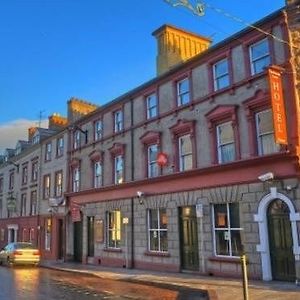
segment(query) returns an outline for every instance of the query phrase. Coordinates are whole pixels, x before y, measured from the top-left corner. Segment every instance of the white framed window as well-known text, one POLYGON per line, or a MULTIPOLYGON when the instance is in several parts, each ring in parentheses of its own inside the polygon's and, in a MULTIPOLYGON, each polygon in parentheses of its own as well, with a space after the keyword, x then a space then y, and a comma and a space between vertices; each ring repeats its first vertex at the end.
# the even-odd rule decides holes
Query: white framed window
POLYGON ((102 137, 103 128, 103 124, 101 120, 99 120, 95 122, 94 125, 94 140, 96 141, 101 139, 102 137))
POLYGON ((275 143, 274 132, 273 121, 272 112, 271 108, 266 110, 262 111, 255 114, 256 128, 258 151, 259 156, 260 155, 264 155, 273 153, 278 152, 280 148, 278 144, 275 143))
POLYGON ((109 211, 107 214, 107 247, 111 248, 115 248, 119 249, 121 244, 121 211, 119 210, 112 210, 114 211, 109 211))
POLYGON ((73 149, 75 150, 80 148, 81 142, 81 134, 79 130, 76 130, 73 135, 73 149))
POLYGON ((32 181, 37 181, 38 177, 38 162, 36 161, 32 163, 32 181))
POLYGON ((79 167, 77 167, 73 169, 73 192, 78 192, 80 187, 80 172, 79 167))
POLYGON ((63 156, 64 148, 64 141, 63 137, 59 137, 57 140, 57 144, 56 155, 58 157, 63 156))
POLYGON ((157 116, 157 97, 155 93, 151 94, 152 95, 147 96, 146 100, 147 110, 147 119, 149 119, 153 118, 157 116))
POLYGON ((12 171, 9 175, 9 188, 10 190, 14 188, 14 174, 12 171))
POLYGON ((37 191, 33 191, 31 192, 30 207, 30 215, 33 216, 37 214, 37 191))
POLYGON ((217 133, 217 140, 218 162, 220 163, 224 163, 229 162, 235 160, 235 148, 234 133, 231 121, 219 125, 216 127, 217 133))
POLYGON ((27 197, 25 193, 21 195, 21 206, 20 215, 22 216, 26 216, 26 211, 27 201, 27 197))
POLYGON ((22 184, 27 184, 28 178, 28 167, 26 166, 24 166, 22 170, 22 184))
POLYGON ((63 179, 63 175, 62 171, 59 171, 55 173, 55 196, 58 197, 62 196, 62 191, 63 179))
POLYGON ((115 184, 118 184, 123 183, 123 166, 124 162, 123 161, 123 157, 120 155, 119 155, 114 158, 114 178, 115 184))
POLYGON ((114 113, 114 132, 118 132, 122 130, 123 130, 123 114, 122 110, 119 110, 114 113))
POLYGON ((229 74, 228 59, 226 58, 216 62, 213 66, 213 70, 214 86, 214 90, 216 91, 226 87, 229 86, 230 82, 229 74))
POLYGON ((153 144, 153 145, 148 146, 147 153, 147 158, 148 172, 148 176, 149 178, 158 176, 158 166, 157 162, 158 146, 157 144, 153 144))
POLYGON ((214 249, 215 255, 220 256, 232 256, 236 257, 240 256, 242 251, 241 232, 243 230, 240 225, 239 208, 239 203, 226 203, 224 204, 214 204, 212 212, 213 214, 213 223, 214 245, 214 249))
POLYGON ((44 194, 44 199, 48 199, 50 196, 50 175, 48 174, 44 176, 44 191, 43 196, 44 194))
POLYGON ((45 221, 45 250, 50 251, 51 249, 51 234, 52 226, 52 222, 51 218, 47 218, 45 221))
POLYGON ((45 161, 49 161, 51 160, 52 148, 52 144, 51 142, 46 144, 45 160, 45 161))
POLYGON ((191 138, 190 134, 187 134, 178 138, 179 154, 179 170, 182 171, 188 170, 192 169, 193 165, 193 161, 192 144, 191 138))
POLYGON ((249 47, 249 51, 251 68, 251 75, 254 75, 264 71, 264 68, 270 65, 271 62, 270 55, 268 40, 267 38, 264 39, 259 41, 253 44, 249 47))
POLYGON ((165 208, 161 208, 157 209, 149 209, 148 212, 148 249, 149 251, 160 252, 167 252, 168 250, 168 228, 167 230, 168 221, 167 217, 166 210, 165 208))
POLYGON ((35 232, 34 228, 31 228, 29 231, 29 241, 30 243, 34 243, 35 236, 35 232))
POLYGON ((98 162, 94 162, 94 188, 98 188, 98 187, 102 186, 102 165, 100 161, 96 161, 98 162))
POLYGON ((40 136, 38 132, 37 134, 35 134, 32 138, 32 143, 34 144, 38 144, 40 141, 40 136))
POLYGON ((177 82, 177 105, 179 106, 184 105, 189 103, 190 101, 189 79, 187 78, 186 78, 182 80, 177 82))

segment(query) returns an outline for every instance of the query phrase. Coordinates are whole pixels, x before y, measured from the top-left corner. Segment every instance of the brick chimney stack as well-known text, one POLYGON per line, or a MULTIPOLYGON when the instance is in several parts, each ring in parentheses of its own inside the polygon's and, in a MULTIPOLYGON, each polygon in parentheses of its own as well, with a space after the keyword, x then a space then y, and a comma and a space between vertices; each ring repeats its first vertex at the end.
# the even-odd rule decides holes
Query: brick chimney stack
POLYGON ((157 75, 160 75, 168 71, 175 66, 181 63, 186 61, 196 55, 208 49, 211 43, 211 40, 207 38, 175 27, 170 25, 163 25, 151 34, 156 37, 157 43, 157 75))

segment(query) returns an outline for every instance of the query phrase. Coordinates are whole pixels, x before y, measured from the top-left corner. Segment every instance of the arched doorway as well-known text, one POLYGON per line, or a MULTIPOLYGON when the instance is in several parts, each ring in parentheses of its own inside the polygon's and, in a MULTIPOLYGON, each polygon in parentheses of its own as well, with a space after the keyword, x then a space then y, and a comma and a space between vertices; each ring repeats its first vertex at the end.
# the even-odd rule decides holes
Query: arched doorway
POLYGON ((295 258, 293 252, 293 241, 290 218, 290 211, 288 206, 283 200, 277 199, 271 202, 268 207, 267 212, 268 227, 269 243, 272 277, 275 280, 291 281, 295 280, 295 258))
POLYGON ((270 187, 270 193, 266 194, 260 201, 258 207, 258 213, 254 215, 254 221, 258 223, 259 235, 259 239, 260 243, 255 247, 261 256, 262 279, 268 281, 274 279, 272 275, 273 271, 272 269, 271 262, 270 247, 273 245, 270 245, 268 218, 268 211, 269 207, 274 200, 280 200, 288 206, 289 213, 288 218, 291 227, 292 241, 292 251, 294 256, 294 260, 300 256, 300 249, 297 224, 300 220, 300 215, 297 211, 296 213, 292 200, 285 195, 278 192, 276 187, 270 187))

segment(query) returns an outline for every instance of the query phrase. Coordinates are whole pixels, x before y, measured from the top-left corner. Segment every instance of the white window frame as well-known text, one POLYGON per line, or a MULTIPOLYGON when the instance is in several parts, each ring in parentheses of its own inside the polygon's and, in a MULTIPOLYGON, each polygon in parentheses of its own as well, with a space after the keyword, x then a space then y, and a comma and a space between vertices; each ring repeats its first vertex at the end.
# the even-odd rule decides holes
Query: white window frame
MULTIPOLYGON (((227 216, 226 219, 227 223, 227 227, 217 228, 216 229, 215 222, 215 207, 213 204, 212 210, 213 230, 213 240, 214 252, 215 256, 222 257, 240 257, 232 254, 232 241, 231 235, 232 231, 238 231, 241 233, 243 229, 242 227, 231 227, 230 220, 230 210, 229 205, 232 203, 221 203, 218 205, 226 205, 227 216), (217 254, 216 235, 217 230, 218 231, 222 231, 227 232, 228 243, 229 249, 228 248, 229 255, 219 254, 217 254)), ((239 223, 241 224, 241 219, 239 219, 239 223)))
POLYGON ((185 134, 187 135, 180 136, 178 139, 178 145, 179 163, 179 171, 184 171, 189 170, 193 168, 193 152, 191 135, 189 134, 185 134), (185 139, 189 139, 189 140, 191 144, 191 152, 183 153, 183 148, 182 150, 183 143, 181 142, 185 139), (191 167, 190 169, 185 166, 185 159, 190 157, 191 159, 191 167))
POLYGON ((121 215, 121 211, 116 209, 117 210, 108 211, 107 214, 107 241, 107 248, 120 249, 121 245, 122 232, 121 215), (111 225, 110 219, 111 221, 111 216, 113 217, 112 223, 111 225), (112 240, 113 244, 109 242, 112 240))
POLYGON ((267 109, 256 113, 255 116, 256 134, 258 149, 258 155, 264 155, 278 152, 280 150, 280 146, 279 145, 275 143, 274 129, 274 127, 272 131, 266 132, 260 134, 259 131, 259 117, 262 113, 263 114, 270 112, 272 115, 272 111, 271 109, 267 109), (273 136, 273 151, 267 152, 266 153, 266 149, 263 148, 263 144, 262 139, 267 136, 273 136))
MULTIPOLYGON (((162 249, 161 242, 161 232, 166 232, 168 235, 168 219, 166 228, 161 228, 160 226, 161 222, 160 217, 160 212, 161 210, 165 210, 165 214, 167 214, 166 208, 158 208, 156 209, 149 209, 147 210, 148 232, 148 251, 153 252, 168 252, 168 246, 167 249, 162 249), (157 232, 158 244, 158 250, 154 250, 150 248, 151 246, 151 233, 153 232, 157 232), (150 211, 151 211, 157 214, 157 228, 151 228, 150 211)), ((168 236, 167 239, 168 241, 168 236)))
POLYGON ((59 171, 55 173, 55 196, 59 197, 62 196, 63 179, 63 172, 61 171, 59 171))
POLYGON ((118 155, 114 157, 114 182, 115 184, 119 184, 124 182, 124 160, 122 155, 118 155), (119 168, 120 164, 118 163, 121 163, 121 168, 119 168), (120 176, 119 178, 119 174, 121 174, 121 178, 120 176), (120 178, 120 180, 118 179, 120 178))
POLYGON ((32 181, 37 181, 38 177, 38 162, 36 161, 32 163, 32 181))
POLYGON ((79 167, 77 167, 73 169, 72 187, 72 191, 75 192, 79 192, 80 188, 80 172, 79 167))
POLYGON ((230 162, 235 160, 235 154, 236 156, 235 149, 235 142, 234 131, 232 125, 232 121, 228 121, 230 122, 225 122, 220 124, 216 126, 217 144, 218 159, 218 163, 223 163, 230 162), (224 143, 222 144, 220 140, 220 128, 225 126, 227 125, 230 124, 232 129, 232 141, 230 142, 224 143), (230 160, 224 160, 222 149, 226 146, 228 146, 229 145, 233 145, 233 158, 230 160))
POLYGON ((93 186, 94 188, 98 188, 102 186, 102 165, 100 161, 96 161, 95 163, 94 161, 94 181, 93 179, 94 183, 93 186))
POLYGON ((249 46, 249 52, 251 71, 251 75, 254 75, 263 72, 263 68, 262 70, 256 70, 255 65, 256 63, 264 60, 268 60, 269 62, 263 66, 265 67, 269 66, 271 62, 271 59, 269 46, 268 39, 266 38, 263 39, 249 46), (261 56, 260 56, 253 58, 253 49, 258 46, 264 43, 265 43, 266 43, 268 50, 268 52, 266 53, 262 53, 261 56))
POLYGON ((229 63, 227 58, 225 58, 217 62, 213 65, 213 69, 214 87, 214 91, 216 91, 227 87, 230 85, 229 70, 229 63), (218 70, 218 66, 226 62, 226 70, 224 73, 220 73, 218 70), (227 80, 224 85, 223 81, 225 79, 227 80))
POLYGON ((63 137, 59 137, 57 140, 57 157, 63 156, 64 148, 64 139, 63 137))
POLYGON ((30 215, 33 216, 37 214, 37 191, 31 191, 30 198, 30 215))
POLYGON ((102 137, 103 129, 103 125, 102 120, 97 120, 94 124, 94 140, 97 141, 101 139, 102 137))
POLYGON ((156 93, 151 93, 153 94, 148 95, 146 99, 147 111, 147 119, 150 119, 156 117, 158 113, 157 110, 157 97, 156 93))
POLYGON ((45 156, 45 161, 49 161, 51 160, 52 148, 52 143, 50 142, 46 144, 45 151, 46 151, 45 156))
POLYGON ((27 200, 27 195, 26 193, 22 193, 21 196, 21 203, 20 212, 20 216, 26 216, 26 212, 27 200))
POLYGON ((147 161, 148 177, 150 178, 159 176, 158 175, 158 166, 157 162, 158 146, 157 144, 151 144, 153 145, 149 145, 147 149, 147 161), (155 159, 151 160, 151 153, 157 152, 156 153, 155 159), (154 166, 154 170, 153 168, 154 166))
POLYGON ((185 105, 189 103, 190 103, 190 85, 189 78, 187 77, 177 82, 177 105, 180 106, 185 105), (180 87, 186 82, 187 84, 187 90, 184 90, 180 87), (187 100, 182 100, 186 97, 187 95, 187 100))
POLYGON ((44 175, 44 194, 43 192, 44 199, 48 199, 50 196, 51 183, 51 179, 50 174, 46 174, 48 175, 44 175))
POLYGON ((114 112, 114 131, 115 133, 119 132, 123 130, 123 111, 121 110, 119 110, 114 112))
POLYGON ((24 166, 22 170, 22 184, 27 184, 28 180, 28 166, 24 166))
POLYGON ((78 130, 76 130, 73 135, 73 149, 75 150, 80 148, 81 144, 81 132, 78 130))

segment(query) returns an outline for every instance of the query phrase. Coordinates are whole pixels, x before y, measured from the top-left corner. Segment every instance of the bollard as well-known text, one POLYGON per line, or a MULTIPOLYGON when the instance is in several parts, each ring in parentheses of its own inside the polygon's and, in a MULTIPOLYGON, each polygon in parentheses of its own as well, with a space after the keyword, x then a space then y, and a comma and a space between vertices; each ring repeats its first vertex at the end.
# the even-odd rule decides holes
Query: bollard
POLYGON ((244 254, 242 254, 240 258, 241 262, 242 273, 243 277, 243 290, 244 300, 249 300, 248 287, 248 281, 247 270, 246 255, 244 254))

